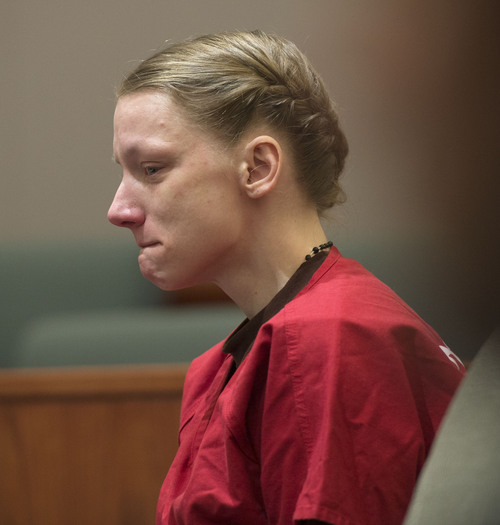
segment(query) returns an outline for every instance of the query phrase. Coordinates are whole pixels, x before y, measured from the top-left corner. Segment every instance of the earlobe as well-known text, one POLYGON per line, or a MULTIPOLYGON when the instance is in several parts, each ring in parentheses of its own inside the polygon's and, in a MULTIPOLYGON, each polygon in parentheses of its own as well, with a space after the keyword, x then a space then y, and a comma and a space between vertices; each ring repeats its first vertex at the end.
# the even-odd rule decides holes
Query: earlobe
POLYGON ((246 171, 244 181, 244 189, 248 196, 252 198, 259 198, 269 193, 276 186, 281 170, 281 161, 282 153, 280 145, 274 138, 267 136, 259 136, 250 142, 247 146, 245 151, 246 163, 245 161, 246 171))

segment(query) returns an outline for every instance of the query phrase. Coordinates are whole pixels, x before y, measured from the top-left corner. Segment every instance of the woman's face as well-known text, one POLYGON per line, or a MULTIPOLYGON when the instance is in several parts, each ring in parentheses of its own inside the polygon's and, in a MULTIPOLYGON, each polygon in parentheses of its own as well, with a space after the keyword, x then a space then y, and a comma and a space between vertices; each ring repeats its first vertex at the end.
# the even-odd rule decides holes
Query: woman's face
POLYGON ((131 230, 140 249, 139 263, 142 274, 162 289, 174 289, 208 281, 216 281, 218 275, 230 261, 233 252, 242 232, 242 222, 240 214, 242 194, 239 184, 234 153, 224 150, 216 140, 203 132, 187 119, 177 105, 167 96, 158 92, 144 91, 123 96, 117 102, 114 121, 114 157, 122 169, 122 179, 108 214, 111 223, 131 230))

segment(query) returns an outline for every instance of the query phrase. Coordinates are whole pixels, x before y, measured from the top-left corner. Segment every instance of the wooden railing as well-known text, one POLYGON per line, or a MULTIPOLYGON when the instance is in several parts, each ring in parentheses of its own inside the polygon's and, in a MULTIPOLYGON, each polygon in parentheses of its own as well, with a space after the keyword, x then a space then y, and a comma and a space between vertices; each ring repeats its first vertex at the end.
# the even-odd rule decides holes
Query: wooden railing
POLYGON ((155 366, 101 367, 90 368, 11 370, 0 371, 0 523, 10 525, 154 525, 157 495, 177 448, 177 436, 182 390, 187 366, 160 365, 155 366))

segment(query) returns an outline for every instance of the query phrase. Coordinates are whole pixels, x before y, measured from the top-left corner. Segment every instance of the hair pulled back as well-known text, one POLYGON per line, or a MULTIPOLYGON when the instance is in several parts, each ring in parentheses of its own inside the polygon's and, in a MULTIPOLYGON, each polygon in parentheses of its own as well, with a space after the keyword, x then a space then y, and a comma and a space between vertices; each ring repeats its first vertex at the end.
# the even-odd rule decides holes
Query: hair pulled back
POLYGON ((347 141, 340 127, 335 109, 322 80, 296 46, 288 40, 259 31, 211 34, 168 46, 144 61, 125 79, 117 93, 118 97, 145 89, 159 90, 171 96, 197 125, 216 134, 228 145, 234 144, 253 123, 264 122, 285 136, 294 160, 300 183, 320 213, 345 199, 338 180, 343 168, 348 149, 347 141))

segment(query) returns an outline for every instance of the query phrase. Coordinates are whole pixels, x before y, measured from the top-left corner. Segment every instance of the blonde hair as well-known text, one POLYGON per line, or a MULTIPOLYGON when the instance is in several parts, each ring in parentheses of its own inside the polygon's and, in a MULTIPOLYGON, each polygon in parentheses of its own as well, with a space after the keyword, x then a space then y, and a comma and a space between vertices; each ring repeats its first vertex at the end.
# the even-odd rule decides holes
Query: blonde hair
POLYGON ((235 143, 254 122, 264 122, 285 135, 294 159, 299 181, 320 214, 335 204, 344 201, 344 195, 339 183, 348 149, 347 141, 339 125, 337 114, 322 80, 296 46, 286 39, 260 31, 211 34, 168 46, 144 61, 124 80, 117 93, 118 97, 141 90, 152 89, 164 92, 173 98, 185 111, 187 116, 204 129, 215 133, 228 145, 235 143))

